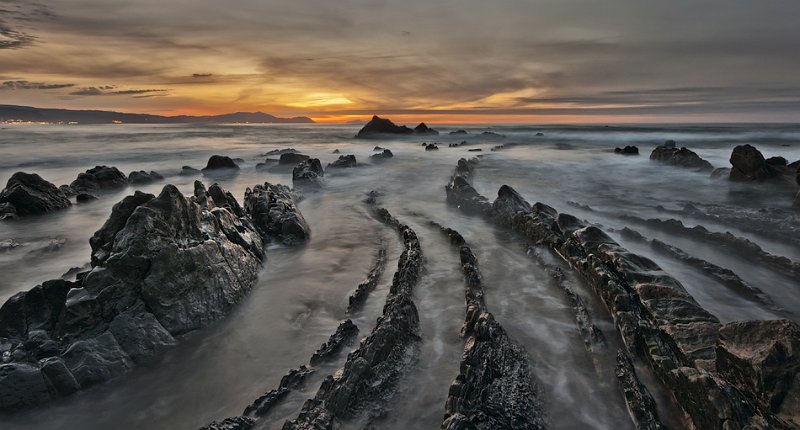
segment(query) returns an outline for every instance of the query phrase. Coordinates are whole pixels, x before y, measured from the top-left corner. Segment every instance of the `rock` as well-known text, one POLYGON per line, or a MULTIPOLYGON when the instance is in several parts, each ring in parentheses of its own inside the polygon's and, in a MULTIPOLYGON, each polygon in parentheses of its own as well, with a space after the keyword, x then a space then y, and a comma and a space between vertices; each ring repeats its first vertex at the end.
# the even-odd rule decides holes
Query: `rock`
POLYGON ((720 330, 717 345, 717 369, 724 376, 746 392, 759 396, 770 411, 800 424, 800 398, 789 394, 800 392, 800 325, 788 320, 774 320, 772 321, 753 321, 735 322, 724 325, 720 330))
POLYGON ((349 319, 347 319, 338 326, 334 334, 332 334, 327 342, 322 344, 319 349, 315 351, 310 360, 310 365, 315 366, 335 355, 349 342, 358 335, 358 327, 349 319))
POLYGON ((295 166, 302 162, 310 159, 310 157, 302 154, 291 152, 281 154, 278 164, 282 166, 295 166))
POLYGON ((85 193, 78 193, 76 197, 76 201, 79 203, 87 203, 94 200, 98 200, 99 199, 95 196, 91 194, 85 193))
POLYGON ((633 363, 628 355, 624 351, 620 350, 617 355, 617 362, 615 373, 620 382, 628 409, 636 427, 639 430, 653 430, 666 429, 659 420, 656 403, 649 391, 639 379, 634 367, 633 363))
POLYGON ((334 154, 339 154, 340 152, 340 150, 339 149, 335 149, 331 152, 334 154))
POLYGON ((721 168, 717 168, 712 171, 710 177, 713 179, 721 179, 725 178, 725 179, 729 178, 731 170, 730 168, 720 167, 721 168))
POLYGON ((426 151, 439 150, 438 146, 434 143, 430 143, 425 146, 425 149, 426 151))
POLYGON ((267 170, 268 169, 273 166, 278 164, 279 163, 279 159, 271 158, 267 158, 261 163, 257 163, 255 167, 257 171, 267 170))
POLYGON ((261 234, 265 242, 275 241, 290 244, 304 242, 310 238, 310 229, 301 213, 294 204, 290 188, 280 185, 274 185, 267 182, 262 185, 256 185, 251 191, 248 187, 245 193, 244 208, 261 234))
POLYGON ((504 138, 507 136, 490 131, 485 131, 481 133, 481 136, 488 138, 504 138))
POLYGON ((217 170, 238 170, 239 167, 234 160, 229 157, 225 156, 217 155, 212 155, 209 159, 205 168, 202 169, 202 172, 205 172, 217 170))
POLYGON ((132 368, 133 363, 117 342, 115 338, 110 332, 106 331, 97 337, 79 340, 73 343, 62 355, 65 364, 77 382, 83 389, 120 375, 132 368))
POLYGON ((71 183, 69 187, 77 193, 90 193, 105 190, 119 189, 128 186, 128 180, 126 176, 115 167, 101 166, 97 166, 88 170, 84 173, 79 174, 76 180, 71 183))
POLYGON ((667 140, 660 146, 662 146, 666 148, 676 148, 676 141, 672 140, 667 140))
POLYGON ((748 144, 736 146, 733 150, 730 159, 732 167, 730 174, 730 179, 736 181, 761 181, 777 177, 778 173, 775 168, 767 163, 760 151, 748 144))
POLYGON ((428 127, 423 121, 419 125, 414 128, 414 134, 419 135, 437 135, 440 133, 439 132, 433 129, 428 127))
POLYGON ((227 418, 220 422, 215 421, 201 428, 200 430, 248 430, 254 427, 256 422, 253 418, 242 416, 227 418))
POLYGON ((388 159, 393 158, 393 154, 391 150, 387 149, 384 149, 382 153, 376 154, 371 155, 370 158, 373 162, 379 162, 384 161, 388 159))
POLYGON ((195 176, 200 174, 201 172, 200 170, 193 168, 189 166, 182 166, 182 168, 180 172, 179 173, 180 176, 195 176))
POLYGON ((368 123, 364 125, 362 129, 356 134, 355 138, 378 138, 382 135, 387 135, 396 134, 405 135, 414 133, 415 131, 405 126, 398 126, 388 119, 381 118, 375 115, 368 123))
POLYGON ((245 408, 244 415, 251 417, 262 417, 268 414, 270 410, 286 397, 290 390, 300 387, 308 376, 314 373, 314 370, 303 365, 298 368, 290 370, 287 374, 282 377, 277 389, 270 390, 245 408))
POLYGON ((538 132, 534 135, 538 137, 544 136, 544 133, 540 132, 538 132))
MULTIPOLYGON (((387 261, 385 247, 381 247, 378 252, 373 265, 365 280, 358 285, 355 292, 349 296, 348 301, 347 313, 350 314, 361 308, 369 295, 376 287, 385 269, 387 261)), ((377 197, 374 193, 377 193, 374 190, 370 192, 369 203, 375 204, 377 197)))
POLYGON ((22 245, 19 242, 14 239, 3 239, 1 240, 0 241, 0 253, 10 251, 22 245))
POLYGON ((650 159, 669 165, 704 171, 709 171, 713 170, 713 166, 708 162, 692 151, 684 147, 677 149, 674 148, 674 142, 668 141, 673 143, 671 147, 666 144, 656 147, 650 155, 650 159))
POLYGON ((328 167, 337 168, 345 168, 356 167, 357 163, 355 155, 349 154, 351 155, 342 155, 336 160, 333 163, 329 163, 328 167))
POLYGON ((59 186, 59 190, 65 195, 63 196, 70 197, 74 196, 78 193, 74 190, 68 185, 64 184, 64 185, 59 186))
POLYGON ((80 390, 80 386, 61 358, 51 357, 41 361, 41 369, 42 373, 49 384, 55 390, 58 395, 65 396, 72 394, 80 390))
POLYGON ((779 156, 775 156, 769 158, 765 160, 766 164, 773 166, 780 167, 787 167, 788 165, 786 158, 779 156))
POLYGON ((17 218, 16 208, 10 203, 0 203, 0 220, 13 219, 17 218))
POLYGON ((10 363, 6 364, 0 364, 0 410, 12 410, 41 403, 49 399, 50 396, 46 382, 41 370, 37 367, 25 364, 15 363, 10 363))
POLYGON ((165 178, 158 173, 154 171, 148 172, 141 170, 131 172, 128 176, 128 180, 130 184, 134 185, 138 185, 147 184, 162 180, 165 178))
POLYGON ((614 153, 624 155, 639 155, 639 151, 638 147, 629 145, 622 148, 618 147, 614 149, 614 153))
POLYGON ((469 133, 466 130, 460 129, 458 130, 457 130, 449 132, 450 135, 464 135, 469 133))
POLYGON ((295 187, 309 185, 318 187, 322 185, 322 177, 324 176, 324 172, 321 163, 319 159, 314 158, 299 163, 293 170, 293 183, 295 187))
POLYGON ((132 195, 127 197, 113 206, 111 214, 104 224, 89 240, 92 251, 92 265, 96 266, 100 264, 110 256, 112 250, 115 235, 124 228, 126 223, 133 212, 137 208, 141 205, 155 198, 153 194, 148 194, 137 191, 132 195))
POLYGON ((293 148, 286 148, 282 149, 277 149, 271 150, 263 154, 263 155, 267 156, 272 155, 281 155, 287 153, 297 153, 298 151, 293 148))
POLYGON ((69 207, 71 203, 63 193, 53 184, 43 179, 39 175, 17 172, 8 181, 6 187, 0 194, 0 208, 0 214, 6 214, 10 217, 42 214, 55 211, 69 207))
POLYGON ((373 149, 373 151, 382 151, 385 149, 379 146, 375 146, 373 149))

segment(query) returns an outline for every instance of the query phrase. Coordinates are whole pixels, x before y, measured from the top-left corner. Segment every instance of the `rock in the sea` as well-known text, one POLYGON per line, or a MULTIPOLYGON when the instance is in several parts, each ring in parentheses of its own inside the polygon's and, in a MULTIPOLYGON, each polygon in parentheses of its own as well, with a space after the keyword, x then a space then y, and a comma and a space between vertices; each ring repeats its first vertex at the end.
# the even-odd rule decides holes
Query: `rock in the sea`
POLYGON ((154 171, 147 172, 142 170, 131 172, 128 176, 128 180, 130 184, 134 185, 138 185, 147 184, 162 180, 165 178, 162 175, 154 171))
POLYGON ((675 166, 704 171, 709 171, 713 170, 713 166, 694 152, 684 147, 676 150, 674 141, 667 141, 667 143, 656 147, 650 155, 650 159, 663 163, 675 166))
POLYGON ((244 207, 256 227, 260 231, 266 242, 275 241, 290 244, 304 242, 310 238, 310 229, 301 212, 295 206, 291 191, 288 187, 281 185, 274 185, 267 182, 262 185, 256 185, 252 190, 248 188, 245 193, 244 207))
POLYGON ((800 327, 797 323, 787 320, 775 320, 771 321, 755 321, 735 322, 724 325, 720 330, 717 346, 717 370, 744 390, 760 395, 765 406, 772 412, 800 426, 800 327))
POLYGON ((348 155, 342 155, 336 160, 328 165, 329 167, 336 168, 345 168, 356 167, 357 163, 355 155, 350 154, 348 155))
POLYGON ((0 194, 0 217, 6 216, 12 218, 17 215, 21 216, 42 214, 66 208, 71 204, 65 195, 53 184, 43 179, 39 175, 17 172, 8 181, 6 187, 0 194))
POLYGON ((311 158, 307 155, 291 152, 281 154, 278 164, 282 166, 295 166, 302 162, 310 159, 311 158))
POLYGON ((180 172, 179 171, 179 175, 184 176, 194 176, 198 175, 202 172, 201 171, 190 166, 182 166, 182 168, 180 172))
POLYGON ((466 130, 460 129, 458 130, 457 130, 449 132, 450 135, 464 135, 469 133, 466 130))
POLYGON ((263 154, 264 155, 268 156, 273 155, 280 155, 286 153, 294 153, 299 152, 293 148, 285 148, 283 149, 277 149, 271 150, 263 154))
POLYGON ((437 130, 430 128, 423 122, 422 121, 419 125, 414 128, 414 134, 421 135, 438 135, 439 133, 437 130))
POLYGON ((730 179, 736 181, 761 181, 773 178, 779 174, 774 165, 768 164, 759 150, 748 144, 736 146, 733 150, 730 159, 732 167, 730 173, 730 179))
POLYGON ((322 185, 322 179, 324 176, 324 172, 321 163, 319 159, 315 158, 300 162, 292 171, 293 183, 296 186, 304 186, 308 185, 317 187, 322 185))
POLYGON ((227 418, 221 421, 215 421, 201 428, 200 430, 248 430, 253 428, 256 422, 254 418, 243 416, 233 417, 227 418))
POLYGON ((338 326, 334 334, 332 334, 327 342, 323 343, 320 347, 312 356, 310 360, 310 365, 315 366, 340 352, 343 347, 354 338, 358 335, 358 327, 349 319, 347 319, 338 326))
POLYGON ((99 191, 123 188, 128 185, 128 180, 126 176, 115 167, 101 166, 97 166, 88 170, 84 173, 79 174, 77 178, 70 184, 70 188, 76 193, 90 193, 99 191))
POLYGON ((375 115, 368 123, 364 125, 362 129, 357 133, 356 138, 378 138, 382 135, 398 135, 396 134, 405 135, 414 133, 415 131, 405 126, 398 126, 388 119, 381 118, 375 115))
POLYGON ((425 151, 439 150, 439 149, 438 145, 434 143, 432 143, 425 145, 425 151))
POLYGON ((203 172, 218 170, 239 170, 239 167, 233 159, 227 156, 216 155, 212 155, 209 159, 205 168, 202 169, 203 172))
POLYGON ((173 185, 166 185, 158 197, 138 192, 115 205, 109 218, 90 240, 92 251, 92 269, 74 281, 54 280, 13 296, 0 309, 0 336, 16 351, 10 365, 25 372, 11 371, 11 378, 0 378, 0 409, 13 409, 85 388, 126 373, 134 366, 148 362, 176 341, 176 337, 207 326, 226 315, 254 285, 264 256, 263 238, 229 193, 213 184, 206 196, 186 198, 173 185), (42 397, 35 382, 39 377, 55 388, 42 397), (206 200, 202 206, 195 202, 201 197, 206 200))
POLYGON ((87 203, 94 200, 98 200, 98 197, 95 196, 91 194, 85 193, 81 193, 76 196, 76 201, 79 203, 87 203))
POLYGON ((340 150, 339 149, 335 149, 331 152, 334 154, 339 154, 340 152, 340 150))
POLYGON ((506 136, 495 132, 489 131, 485 131, 481 133, 481 136, 487 138, 505 138, 506 136))
POLYGON ((614 149, 614 153, 624 155, 639 155, 639 151, 638 147, 629 145, 622 148, 618 147, 614 149))
POLYGON ((393 154, 391 150, 387 149, 384 149, 383 152, 376 154, 371 155, 370 158, 372 161, 377 162, 384 161, 388 159, 393 158, 393 154))

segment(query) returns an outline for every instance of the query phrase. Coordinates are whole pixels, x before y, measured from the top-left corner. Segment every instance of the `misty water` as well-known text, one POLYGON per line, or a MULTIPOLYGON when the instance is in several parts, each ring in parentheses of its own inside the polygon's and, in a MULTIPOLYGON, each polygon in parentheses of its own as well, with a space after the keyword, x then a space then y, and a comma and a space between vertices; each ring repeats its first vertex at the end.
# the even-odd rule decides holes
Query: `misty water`
MULTIPOLYGON (((342 154, 355 154, 361 165, 353 169, 327 169, 322 191, 305 193, 298 205, 312 229, 311 241, 300 247, 270 246, 258 284, 225 320, 188 336, 151 365, 67 398, 22 412, 1 416, 3 429, 191 429, 240 413, 256 397, 275 387, 285 372, 304 363, 346 316, 347 298, 368 273, 381 246, 388 248, 388 264, 379 286, 369 297, 364 308, 350 316, 365 337, 381 311, 402 246, 395 232, 374 219, 363 201, 368 190, 381 191, 380 204, 418 233, 426 260, 422 279, 413 294, 421 318, 422 340, 419 355, 387 405, 380 429, 439 428, 450 383, 457 374, 464 343, 459 333, 464 317, 464 286, 457 253, 429 220, 458 230, 474 249, 484 274, 488 308, 528 354, 544 399, 551 428, 633 428, 613 370, 613 353, 620 344, 608 313, 593 292, 556 257, 538 249, 552 264, 560 265, 611 343, 610 354, 598 368, 582 343, 568 299, 518 237, 446 205, 444 189, 459 158, 481 155, 473 186, 491 199, 502 184, 511 185, 530 202, 540 201, 600 226, 630 250, 652 258, 684 285, 700 304, 724 322, 748 319, 799 318, 798 280, 697 238, 677 236, 620 219, 620 215, 679 220, 752 240, 769 253, 800 261, 800 248, 775 236, 765 237, 723 222, 695 219, 662 209, 679 210, 687 203, 749 210, 770 207, 792 220, 792 192, 783 189, 710 179, 708 174, 653 163, 647 158, 653 147, 671 138, 719 167, 726 167, 734 145, 752 143, 767 157, 781 155, 791 162, 800 158, 800 127, 770 125, 637 127, 491 126, 506 138, 479 137, 489 126, 439 126, 442 136, 378 141, 353 139, 358 125, 256 125, 125 126, 8 126, 0 131, 0 184, 17 171, 34 172, 57 185, 69 183, 81 172, 96 165, 114 165, 122 171, 155 170, 166 180, 138 188, 156 195, 166 182, 191 195, 194 179, 219 183, 241 200, 246 188, 266 181, 291 185, 291 170, 255 170, 271 149, 294 148, 327 164, 342 154), (626 226, 680 248, 694 256, 731 270, 779 303, 786 312, 772 310, 732 291, 705 273, 616 233, 626 226), (181 166, 203 167, 212 153, 242 159, 240 174, 220 177, 178 176, 181 166), (376 144, 392 150, 394 158, 380 165, 368 162, 376 144), (631 144, 640 147, 640 156, 615 156, 612 148, 631 144), (439 151, 424 151, 422 141, 439 141, 439 151), (464 140, 470 144, 450 149, 447 144, 464 140), (463 127, 468 135, 446 134, 463 127)), ((89 237, 103 224, 115 203, 135 190, 131 187, 53 214, 0 223, 0 240, 13 239, 22 245, 0 253, 0 302, 47 280, 61 277, 71 268, 89 266, 89 237)), ((347 350, 335 360, 322 365, 310 380, 260 422, 259 428, 280 428, 285 420, 296 416, 303 402, 315 394, 323 378, 343 365, 347 350)), ((644 365, 636 366, 655 396, 665 422, 679 428, 682 418, 644 365)))

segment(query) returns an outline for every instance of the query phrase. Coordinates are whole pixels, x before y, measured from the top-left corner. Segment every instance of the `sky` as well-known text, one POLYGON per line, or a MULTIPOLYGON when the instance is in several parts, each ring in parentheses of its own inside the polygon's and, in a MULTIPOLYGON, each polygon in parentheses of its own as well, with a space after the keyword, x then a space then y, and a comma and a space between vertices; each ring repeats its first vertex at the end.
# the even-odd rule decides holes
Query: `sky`
POLYGON ((0 0, 0 104, 163 114, 213 114, 243 111, 261 111, 283 116, 307 115, 319 121, 363 120, 374 113, 405 121, 454 122, 800 122, 800 1, 796 0, 528 0, 225 0, 0 0))

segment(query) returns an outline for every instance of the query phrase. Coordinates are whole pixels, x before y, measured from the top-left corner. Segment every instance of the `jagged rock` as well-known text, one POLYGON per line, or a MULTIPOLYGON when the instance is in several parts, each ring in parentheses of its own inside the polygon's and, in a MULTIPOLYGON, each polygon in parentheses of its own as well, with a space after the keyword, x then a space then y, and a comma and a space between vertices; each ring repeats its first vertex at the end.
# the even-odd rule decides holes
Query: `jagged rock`
POLYGON ((327 342, 322 344, 318 350, 313 354, 310 360, 310 364, 314 366, 336 354, 349 342, 358 335, 358 328, 349 318, 338 325, 335 333, 331 336, 327 342))
POLYGON ((396 228, 403 240, 405 248, 399 259, 397 268, 383 311, 370 335, 363 339, 358 349, 349 354, 343 368, 325 379, 314 398, 305 402, 297 418, 286 422, 283 428, 287 430, 304 429, 331 429, 335 421, 351 419, 355 413, 362 412, 367 406, 387 401, 397 381, 417 352, 420 337, 419 318, 412 294, 419 277, 423 260, 421 248, 416 233, 409 227, 400 223, 384 209, 379 209, 375 212, 379 219, 396 228))
POLYGON ((375 115, 368 123, 364 125, 362 129, 356 134, 355 138, 378 138, 382 135, 401 134, 401 135, 414 133, 415 131, 405 126, 398 126, 388 119, 381 118, 375 115))
POLYGON ((435 143, 431 143, 424 146, 426 151, 439 150, 438 145, 436 145, 435 143))
POLYGON ((674 141, 668 141, 668 142, 655 148, 650 155, 650 159, 669 165, 699 170, 705 171, 709 171, 713 170, 713 166, 694 152, 684 147, 676 149, 674 145, 674 141))
POLYGON ((58 187, 58 188, 64 196, 69 197, 75 196, 77 193, 76 191, 72 189, 69 185, 64 184, 58 187))
POLYGON ((278 164, 282 166, 295 166, 301 162, 306 161, 311 158, 307 155, 291 152, 281 154, 278 164))
POLYGON ((614 149, 614 153, 624 155, 639 155, 639 151, 638 147, 629 145, 622 148, 618 147, 614 149))
POLYGON ((373 151, 382 151, 385 149, 379 146, 375 146, 373 149, 373 151))
MULTIPOLYGON (((377 285, 385 269, 386 263, 386 247, 380 247, 373 266, 367 276, 366 280, 358 285, 355 292, 348 298, 348 303, 347 314, 351 313, 360 308, 364 303, 369 294, 377 285)), ((370 197, 373 204, 377 198, 376 192, 372 191, 370 197)))
POLYGON ((310 229, 301 213, 294 204, 291 191, 288 187, 264 183, 264 185, 256 185, 252 190, 248 188, 245 193, 244 207, 247 213, 252 219, 256 227, 261 233, 265 241, 276 241, 288 244, 303 242, 310 238, 310 229))
POLYGON ((71 204, 64 194, 53 184, 43 179, 39 175, 17 172, 11 176, 7 183, 6 188, 0 192, 0 217, 6 215, 9 219, 17 215, 21 216, 42 214, 66 208, 71 204))
POLYGON ((201 428, 200 430, 248 430, 254 427, 255 423, 255 419, 244 416, 239 416, 237 417, 227 418, 220 422, 215 421, 201 428))
POLYGON ((445 188, 447 196, 447 202, 461 208, 467 212, 477 214, 483 214, 491 209, 491 204, 473 188, 464 176, 455 175, 452 180, 445 188))
POLYGON ((38 402, 96 384, 126 373, 135 365, 146 363, 175 342, 177 336, 205 327, 224 316, 254 286, 263 256, 263 240, 232 196, 217 185, 210 187, 204 208, 194 202, 198 197, 186 198, 173 185, 166 185, 158 197, 138 192, 115 205, 109 218, 90 240, 92 251, 92 267, 89 272, 80 274, 75 282, 54 280, 12 297, 0 309, 0 337, 10 341, 14 352, 12 365, 31 367, 36 374, 43 375, 54 389, 44 398, 32 389, 26 394, 5 395, 12 389, 0 382, 0 410, 28 404, 30 394, 38 402))
POLYGON ((84 173, 79 174, 76 180, 71 183, 69 187, 77 193, 90 193, 99 191, 123 188, 128 185, 128 180, 126 176, 115 167, 101 166, 97 166, 88 170, 84 173))
POLYGON ((388 159, 393 158, 393 154, 391 150, 387 149, 384 149, 382 153, 376 154, 371 155, 370 158, 372 161, 377 162, 384 161, 388 159))
POLYGON ((324 177, 324 172, 321 163, 319 159, 315 158, 300 162, 293 170, 292 176, 293 178, 293 183, 296 187, 301 186, 309 185, 318 187, 322 185, 322 177, 324 177))
POLYGON ((719 372, 737 385, 744 391, 757 394, 771 412, 800 425, 800 399, 797 395, 800 391, 800 325, 788 320, 776 320, 772 321, 755 321, 735 322, 724 325, 720 330, 717 346, 717 368, 719 372))
POLYGON ((617 377, 620 382, 629 412, 633 420, 637 430, 657 430, 665 428, 658 418, 657 407, 656 403, 652 396, 645 386, 641 382, 638 377, 630 357, 621 350, 617 354, 617 364, 615 372, 617 377))
POLYGON ((428 127, 423 121, 419 125, 414 128, 414 134, 421 135, 437 135, 440 133, 439 132, 433 129, 428 127))
POLYGON ((262 155, 268 156, 273 155, 281 155, 287 153, 297 153, 298 151, 293 148, 286 148, 282 149, 277 149, 271 150, 262 155))
POLYGON ((730 179, 736 181, 760 181, 774 178, 779 175, 775 167, 767 163, 760 151, 748 144, 737 146, 734 148, 730 158, 730 162, 732 166, 730 174, 730 179))
POLYGON ((202 169, 202 172, 207 172, 217 170, 237 170, 240 168, 233 159, 227 156, 216 155, 212 155, 209 159, 205 168, 202 169))
POLYGON ((329 163, 328 166, 334 168, 345 168, 356 167, 357 163, 355 155, 349 154, 351 155, 342 155, 336 160, 332 163, 329 163))
POLYGON ((299 388, 308 376, 314 373, 314 370, 303 365, 296 369, 292 369, 285 375, 282 378, 277 389, 270 390, 245 408, 243 415, 253 417, 260 417, 265 415, 287 395, 291 389, 299 388))
POLYGON ((128 180, 130 184, 135 185, 147 184, 162 180, 165 178, 158 173, 154 171, 147 172, 142 170, 131 172, 128 176, 128 180))
POLYGON ((12 410, 34 405, 47 401, 51 397, 42 371, 36 366, 20 363, 9 363, 7 364, 0 364, 0 409, 12 410))
POLYGON ((193 168, 189 166, 182 166, 182 168, 180 172, 179 171, 179 175, 184 176, 196 176, 200 174, 201 172, 200 170, 193 168))

